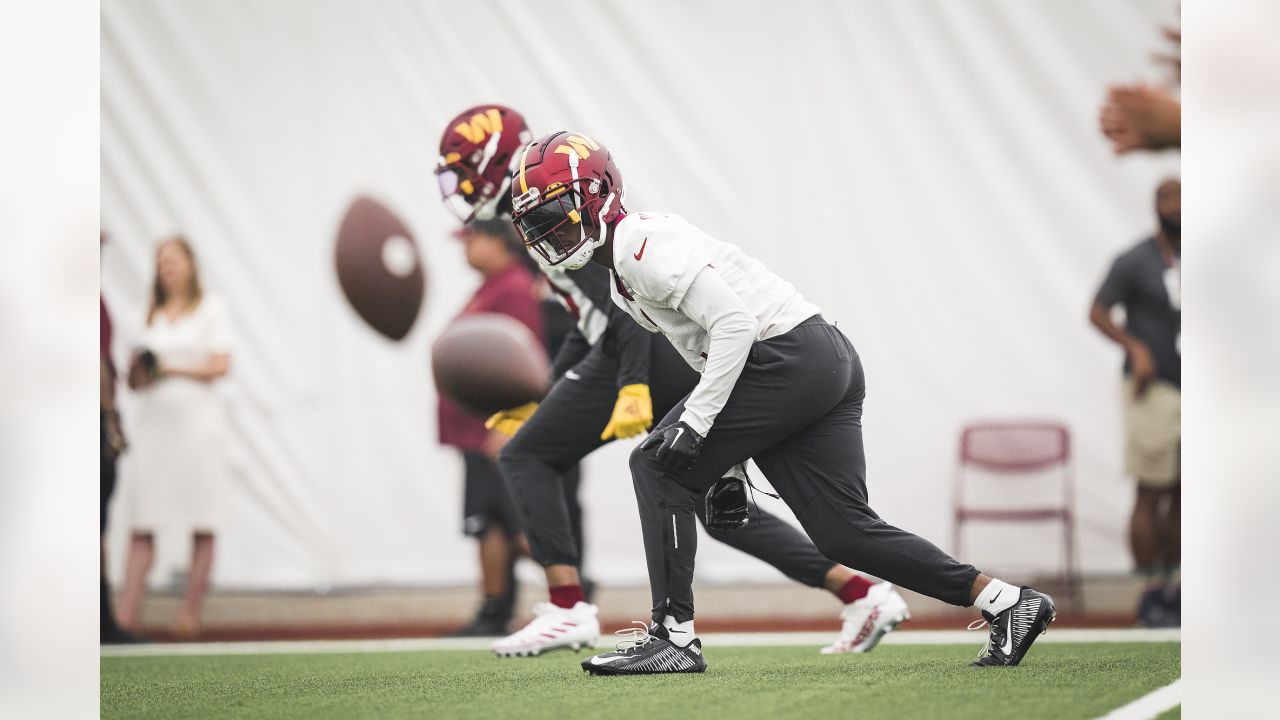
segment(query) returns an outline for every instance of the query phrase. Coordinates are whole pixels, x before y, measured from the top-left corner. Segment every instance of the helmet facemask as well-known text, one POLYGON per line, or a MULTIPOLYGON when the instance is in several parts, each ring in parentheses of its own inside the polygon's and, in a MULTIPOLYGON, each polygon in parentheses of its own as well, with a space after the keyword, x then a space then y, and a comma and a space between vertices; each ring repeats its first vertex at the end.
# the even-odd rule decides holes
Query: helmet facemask
POLYGON ((436 177, 442 200, 450 212, 465 223, 475 214, 478 201, 476 190, 476 181, 466 167, 458 164, 445 166, 441 157, 441 163, 437 166, 436 177))
MULTIPOLYGON (((553 188, 543 197, 535 187, 516 200, 513 214, 515 223, 532 255, 543 268, 560 267, 572 270, 580 269, 590 260, 594 250, 602 242, 596 237, 600 226, 594 211, 602 202, 601 198, 583 195, 576 187, 562 185, 553 188)), ((587 188, 599 191, 599 182, 592 180, 587 188)))

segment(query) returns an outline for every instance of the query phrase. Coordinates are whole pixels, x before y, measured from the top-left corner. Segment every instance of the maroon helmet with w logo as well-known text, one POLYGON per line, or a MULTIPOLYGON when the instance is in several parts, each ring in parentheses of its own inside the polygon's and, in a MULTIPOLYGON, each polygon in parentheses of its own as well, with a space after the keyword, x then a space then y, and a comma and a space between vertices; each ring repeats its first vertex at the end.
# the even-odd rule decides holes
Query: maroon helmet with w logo
POLYGON ((499 204, 505 200, 516 151, 533 138, 522 115, 508 107, 493 104, 475 106, 464 111, 450 121, 441 138, 436 173, 442 197, 448 207, 464 222, 475 218, 488 219, 497 214, 499 204))
POLYGON ((572 271, 584 266, 604 240, 603 228, 622 213, 625 190, 620 173, 608 149, 583 134, 562 131, 543 136, 525 146, 517 158, 510 192, 513 200, 512 218, 541 267, 561 266, 572 271))

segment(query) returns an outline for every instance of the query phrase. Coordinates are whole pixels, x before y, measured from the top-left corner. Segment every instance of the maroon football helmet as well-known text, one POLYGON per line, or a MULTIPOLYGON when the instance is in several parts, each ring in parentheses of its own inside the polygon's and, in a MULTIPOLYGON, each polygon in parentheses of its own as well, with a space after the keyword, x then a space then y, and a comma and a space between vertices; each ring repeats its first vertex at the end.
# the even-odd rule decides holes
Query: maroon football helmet
POLYGON ((518 150, 532 138, 522 115, 507 107, 499 105, 482 105, 466 109, 449 123, 441 139, 436 174, 443 200, 452 212, 465 222, 475 218, 487 219, 495 216, 499 202, 505 197, 514 159, 518 150))
POLYGON ((520 150, 511 184, 512 218, 538 262, 545 268, 559 266, 572 270, 584 266, 604 239, 603 228, 622 213, 625 190, 621 176, 608 149, 583 134, 561 131, 540 137, 520 150))

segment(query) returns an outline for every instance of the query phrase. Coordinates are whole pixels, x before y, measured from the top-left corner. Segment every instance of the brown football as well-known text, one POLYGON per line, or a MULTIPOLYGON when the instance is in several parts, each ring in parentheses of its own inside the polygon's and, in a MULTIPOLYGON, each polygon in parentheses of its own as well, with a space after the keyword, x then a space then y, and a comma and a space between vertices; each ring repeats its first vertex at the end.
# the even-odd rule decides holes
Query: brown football
POLYGON ((367 196, 360 196, 355 199, 347 210, 338 231, 335 254, 336 267, 339 283, 352 308, 375 330, 393 340, 400 340, 409 333, 420 311, 425 293, 425 275, 422 261, 413 238, 404 222, 385 205, 367 196))
POLYGON ((541 342, 524 324, 504 314, 479 313, 461 317, 450 325, 435 341, 432 351, 433 374, 437 388, 461 407, 479 416, 487 416, 500 411, 543 399, 549 387, 549 362, 541 342))

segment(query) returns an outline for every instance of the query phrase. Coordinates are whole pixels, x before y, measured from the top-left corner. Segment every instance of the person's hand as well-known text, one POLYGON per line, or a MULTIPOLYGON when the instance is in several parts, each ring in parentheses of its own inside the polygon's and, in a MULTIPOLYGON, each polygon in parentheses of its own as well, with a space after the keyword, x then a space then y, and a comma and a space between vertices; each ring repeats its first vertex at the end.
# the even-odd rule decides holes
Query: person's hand
POLYGON ((104 431, 106 442, 103 452, 108 460, 113 460, 119 457, 128 446, 123 431, 119 413, 114 410, 103 411, 102 421, 104 425, 104 431))
POLYGON ((1131 376, 1134 383, 1134 398, 1141 398, 1145 393, 1156 375, 1156 366, 1150 350, 1146 345, 1135 340, 1128 349, 1131 376))
POLYGON ((1181 112, 1180 103, 1164 90, 1142 84, 1132 86, 1115 86, 1110 89, 1099 116, 1099 123, 1102 133, 1111 141, 1113 151, 1118 155, 1138 150, 1155 150, 1180 147, 1180 132, 1181 112))
POLYGON ((646 431, 653 422, 653 410, 649 386, 645 384, 631 384, 621 388, 610 420, 600 436, 600 440, 608 440, 614 437, 621 439, 631 438, 646 431))
POLYGON ((656 457, 667 470, 689 469, 697 458, 705 439, 684 422, 680 421, 673 425, 653 433, 640 446, 641 451, 656 450, 656 457))
POLYGON ((509 438, 514 436, 519 429, 536 410, 538 406, 538 402, 530 402, 516 408, 501 411, 489 417, 485 423, 485 427, 509 438))
POLYGON ((127 381, 130 388, 135 390, 144 388, 152 382, 153 378, 151 373, 143 362, 140 353, 135 352, 131 357, 127 375, 127 381))

